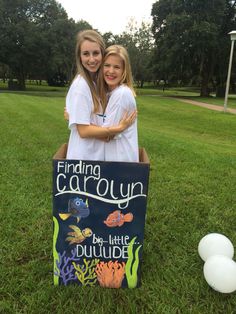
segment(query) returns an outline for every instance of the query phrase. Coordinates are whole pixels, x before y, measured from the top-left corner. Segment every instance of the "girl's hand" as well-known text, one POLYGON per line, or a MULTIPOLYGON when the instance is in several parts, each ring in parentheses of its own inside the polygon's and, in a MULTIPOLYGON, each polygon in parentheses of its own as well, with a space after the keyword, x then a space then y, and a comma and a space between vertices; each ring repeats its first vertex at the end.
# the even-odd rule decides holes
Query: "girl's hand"
POLYGON ((130 114, 128 116, 128 112, 126 112, 119 122, 119 126, 121 129, 121 131, 124 131, 125 130, 132 125, 135 121, 137 117, 137 110, 134 111, 130 114))
POLYGON ((64 119, 67 121, 69 121, 69 114, 66 109, 66 107, 64 107, 64 119))

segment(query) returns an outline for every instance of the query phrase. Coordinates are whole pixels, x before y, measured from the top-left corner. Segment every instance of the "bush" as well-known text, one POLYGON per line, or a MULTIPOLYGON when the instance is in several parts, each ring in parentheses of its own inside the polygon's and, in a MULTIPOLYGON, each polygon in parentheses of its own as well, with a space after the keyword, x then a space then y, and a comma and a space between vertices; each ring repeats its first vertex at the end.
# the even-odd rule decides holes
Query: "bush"
POLYGON ((63 73, 58 72, 56 73, 55 73, 49 76, 47 82, 49 86, 63 87, 65 86, 67 81, 66 79, 66 75, 63 73))
POLYGON ((8 81, 8 89, 11 90, 19 90, 20 88, 20 87, 17 81, 11 79, 9 80, 8 81))

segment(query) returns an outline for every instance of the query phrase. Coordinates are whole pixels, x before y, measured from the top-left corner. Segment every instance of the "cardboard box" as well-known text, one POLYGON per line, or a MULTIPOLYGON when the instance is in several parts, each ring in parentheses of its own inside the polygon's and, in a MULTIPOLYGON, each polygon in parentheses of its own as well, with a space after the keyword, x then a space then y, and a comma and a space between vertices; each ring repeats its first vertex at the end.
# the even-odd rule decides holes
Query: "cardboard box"
POLYGON ((53 158, 53 219, 54 223, 53 244, 54 270, 54 285, 67 285, 72 283, 85 286, 93 286, 98 285, 109 288, 118 288, 123 287, 134 288, 140 286, 140 272, 142 257, 145 221, 148 189, 149 171, 149 159, 144 148, 139 149, 140 162, 136 163, 128 162, 115 162, 72 160, 65 160, 67 144, 63 144, 53 158))

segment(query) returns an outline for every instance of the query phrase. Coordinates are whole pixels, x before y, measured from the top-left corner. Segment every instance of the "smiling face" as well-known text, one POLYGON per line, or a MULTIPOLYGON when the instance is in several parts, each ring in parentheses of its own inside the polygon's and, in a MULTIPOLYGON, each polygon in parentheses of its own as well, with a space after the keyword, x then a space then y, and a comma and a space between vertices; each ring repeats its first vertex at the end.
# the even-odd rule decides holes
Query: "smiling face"
POLYGON ((102 60, 102 55, 100 46, 96 43, 88 40, 86 40, 82 42, 80 50, 80 54, 81 62, 84 68, 91 73, 96 73, 98 70, 101 64, 102 60))
POLYGON ((118 86, 119 86, 122 79, 123 74, 124 70, 124 66, 123 61, 118 55, 110 55, 105 59, 103 67, 103 73, 104 79, 106 83, 108 86, 109 90, 113 90, 118 86))

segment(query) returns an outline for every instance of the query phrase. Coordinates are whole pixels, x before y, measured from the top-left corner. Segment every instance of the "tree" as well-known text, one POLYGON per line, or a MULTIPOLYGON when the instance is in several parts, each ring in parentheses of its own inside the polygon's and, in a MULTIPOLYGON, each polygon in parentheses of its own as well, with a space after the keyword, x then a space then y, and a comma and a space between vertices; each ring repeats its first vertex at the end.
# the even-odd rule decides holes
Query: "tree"
POLYGON ((2 77, 4 84, 9 76, 9 67, 6 65, 2 63, 0 63, 0 77, 1 79, 2 77))
MULTIPOLYGON (((225 56, 224 49, 228 48, 227 33, 231 28, 236 26, 234 18, 235 13, 235 1, 223 0, 160 0, 153 4, 152 8, 153 26, 152 30, 154 35, 156 46, 156 52, 155 57, 160 72, 163 76, 167 76, 175 80, 183 80, 198 77, 201 88, 201 96, 209 96, 210 91, 209 86, 216 74, 216 67, 223 61, 219 59, 225 56), (224 42, 223 46, 220 45, 224 42)), ((225 70, 223 72, 225 77, 225 70)))
POLYGON ((117 35, 115 35, 111 32, 107 32, 102 35, 102 36, 104 40, 106 47, 116 44, 117 44, 116 37, 117 39, 117 35))
POLYGON ((74 58, 75 35, 77 31, 89 26, 88 22, 82 21, 76 24, 72 19, 68 19, 67 14, 60 4, 53 0, 0 0, 0 62, 9 66, 12 77, 18 78, 18 87, 25 90, 25 80, 29 74, 33 78, 42 79, 46 79, 56 73, 66 77, 70 76, 74 58))
MULTIPOLYGON (((214 74, 213 82, 215 83, 216 91, 216 96, 223 97, 225 93, 225 88, 228 66, 230 50, 230 38, 228 32, 236 29, 235 15, 236 11, 235 4, 236 6, 236 1, 226 1, 225 12, 223 20, 220 29, 217 40, 218 46, 218 52, 216 56, 216 64, 214 74)), ((233 65, 232 69, 231 80, 232 89, 234 89, 234 84, 235 80, 234 69, 236 69, 236 55, 234 55, 233 65)))
POLYGON ((71 80, 74 75, 75 69, 75 53, 76 34, 80 31, 86 29, 90 29, 93 27, 85 21, 81 19, 79 22, 75 23, 73 19, 56 19, 47 35, 47 42, 50 43, 47 58, 46 76, 49 85, 56 86, 64 86, 68 80, 71 80))
POLYGON ((133 72, 135 80, 137 83, 138 87, 143 87, 145 81, 150 81, 152 78, 150 70, 151 66, 151 59, 153 47, 153 42, 154 44, 153 37, 151 31, 151 26, 150 24, 143 21, 140 26, 131 28, 131 34, 133 34, 134 41, 136 49, 136 53, 135 55, 133 54, 134 59, 133 62, 133 72))
POLYGON ((151 73, 149 69, 153 46, 153 37, 151 31, 151 26, 143 21, 139 26, 134 19, 130 19, 129 23, 127 25, 126 30, 120 35, 112 36, 112 34, 109 34, 109 40, 121 45, 125 46, 128 51, 131 63, 133 75, 135 81, 139 87, 143 87, 144 82, 151 80, 151 73))

